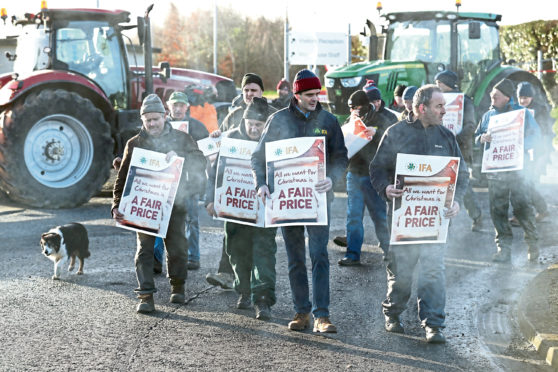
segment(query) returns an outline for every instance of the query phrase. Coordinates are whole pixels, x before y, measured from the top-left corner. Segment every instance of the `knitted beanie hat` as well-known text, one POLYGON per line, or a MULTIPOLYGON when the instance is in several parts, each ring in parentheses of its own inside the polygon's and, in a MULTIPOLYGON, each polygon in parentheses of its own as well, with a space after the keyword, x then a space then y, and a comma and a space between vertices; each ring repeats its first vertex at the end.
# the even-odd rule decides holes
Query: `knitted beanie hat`
POLYGON ((348 101, 348 105, 351 106, 365 106, 369 105, 369 100, 366 93, 362 90, 358 90, 351 94, 351 95, 348 101))
POLYGON ((262 78, 259 75, 252 73, 249 73, 245 74, 242 80, 241 86, 242 88, 246 85, 252 83, 258 84, 263 92, 264 88, 263 82, 262 78))
POLYGON ((498 90, 503 94, 509 98, 512 98, 514 94, 515 90, 515 89, 514 85, 512 81, 508 79, 503 79, 494 86, 494 88, 498 90))
POLYGON ((366 94, 370 102, 381 99, 381 93, 380 91, 373 80, 368 80, 363 88, 363 90, 366 94))
POLYGON ((276 88, 276 90, 279 90, 285 87, 290 91, 291 91, 291 87, 289 82, 285 79, 281 79, 277 85, 276 88))
POLYGON ((158 112, 159 113, 166 113, 166 111, 162 102, 158 95, 154 94, 147 95, 144 100, 141 107, 140 114, 142 115, 146 113, 158 112))
POLYGON ((517 96, 520 97, 534 97, 534 90, 532 85, 528 82, 522 82, 518 85, 517 90, 517 96))
POLYGON ((319 79, 314 73, 306 69, 304 69, 297 72, 295 79, 293 83, 293 92, 298 93, 309 90, 314 89, 321 89, 321 84, 319 79))
POLYGON ((268 118, 269 112, 267 100, 264 98, 254 97, 245 110, 243 116, 244 119, 249 119, 261 121, 265 122, 268 118))
POLYGON ((413 100, 414 95, 416 92, 418 88, 415 86, 408 86, 403 93, 403 100, 413 100))
POLYGON ((439 81, 451 88, 457 88, 458 77, 457 76, 453 71, 448 70, 444 70, 435 75, 434 81, 439 81))

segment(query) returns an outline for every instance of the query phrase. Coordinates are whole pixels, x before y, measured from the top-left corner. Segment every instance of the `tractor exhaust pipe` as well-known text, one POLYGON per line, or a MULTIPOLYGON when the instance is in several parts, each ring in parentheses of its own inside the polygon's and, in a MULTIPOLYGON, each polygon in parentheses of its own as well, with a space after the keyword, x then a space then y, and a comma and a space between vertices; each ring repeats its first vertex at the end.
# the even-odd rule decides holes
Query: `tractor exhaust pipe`
POLYGON ((151 31, 149 14, 155 4, 151 4, 147 9, 145 13, 144 19, 145 25, 144 50, 145 64, 144 68, 145 74, 145 94, 147 95, 153 93, 153 89, 152 54, 152 50, 151 31))

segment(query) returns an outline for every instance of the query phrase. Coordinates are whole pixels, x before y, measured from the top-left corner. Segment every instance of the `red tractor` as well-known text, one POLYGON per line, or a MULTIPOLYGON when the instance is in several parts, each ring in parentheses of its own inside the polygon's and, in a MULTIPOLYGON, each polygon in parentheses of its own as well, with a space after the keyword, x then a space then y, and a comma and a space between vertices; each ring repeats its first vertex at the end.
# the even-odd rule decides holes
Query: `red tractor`
POLYGON ((146 93, 156 92, 165 102, 173 91, 183 91, 192 84, 212 89, 216 92, 214 106, 226 106, 236 94, 234 83, 231 79, 208 73, 184 69, 171 68, 167 63, 162 63, 159 68, 152 69, 148 10, 145 17, 138 17, 138 25, 130 25, 130 12, 93 9, 43 9, 40 13, 33 15, 27 14, 26 19, 18 22, 23 26, 14 55, 7 52, 6 57, 14 61, 14 72, 0 76, 0 188, 13 200, 34 207, 63 208, 76 206, 86 202, 97 192, 108 178, 113 157, 121 152, 127 139, 139 131, 141 125, 139 109, 146 93), (145 67, 130 66, 122 31, 136 27, 145 51, 145 67))

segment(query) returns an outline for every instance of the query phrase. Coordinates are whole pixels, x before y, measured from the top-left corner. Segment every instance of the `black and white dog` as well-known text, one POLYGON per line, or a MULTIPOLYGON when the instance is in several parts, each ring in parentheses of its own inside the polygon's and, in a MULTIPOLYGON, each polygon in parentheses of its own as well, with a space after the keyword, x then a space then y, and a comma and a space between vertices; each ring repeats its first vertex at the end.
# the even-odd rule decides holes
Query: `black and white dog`
POLYGON ((84 259, 90 256, 88 235, 85 227, 78 223, 71 223, 66 225, 56 227, 41 235, 41 239, 40 243, 42 248, 42 253, 47 257, 54 262, 54 274, 52 279, 56 280, 60 278, 59 267, 62 264, 70 260, 68 271, 74 270, 76 255, 79 259, 79 267, 76 275, 82 275, 83 271, 84 259))

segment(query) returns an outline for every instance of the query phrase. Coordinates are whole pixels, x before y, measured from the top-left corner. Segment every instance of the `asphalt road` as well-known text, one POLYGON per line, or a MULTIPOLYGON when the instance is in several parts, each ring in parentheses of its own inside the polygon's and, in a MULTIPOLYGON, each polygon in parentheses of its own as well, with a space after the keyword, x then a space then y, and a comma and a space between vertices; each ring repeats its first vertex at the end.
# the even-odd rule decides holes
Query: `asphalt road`
MULTIPOLYGON (((270 370, 322 371, 343 370, 407 371, 412 370, 448 371, 459 370, 543 371, 549 369, 518 332, 514 309, 522 287, 549 264, 558 261, 558 223, 552 221, 540 225, 543 232, 542 264, 527 264, 525 247, 519 240, 514 248, 513 267, 492 264, 489 259, 494 251, 492 226, 486 212, 486 232, 474 233, 469 230, 470 221, 463 211, 454 221, 446 260, 448 297, 446 334, 448 341, 445 345, 427 345, 417 319, 416 302, 412 298, 403 318, 406 335, 387 334, 384 330, 380 304, 385 295, 386 279, 384 266, 370 219, 366 218, 366 241, 361 267, 338 267, 337 262, 343 255, 343 249, 329 243, 331 270, 331 317, 340 333, 324 336, 309 332, 295 333, 285 328, 294 313, 290 296, 283 240, 278 233, 277 278, 277 304, 272 308, 273 318, 268 323, 254 319, 253 310, 236 310, 236 293, 209 286, 205 281, 205 274, 216 269, 220 253, 222 237, 221 223, 208 219, 201 206, 201 270, 190 272, 187 282, 187 305, 175 305, 168 302, 170 285, 163 275, 157 277, 156 312, 150 316, 135 314, 136 299, 133 293, 136 283, 133 265, 135 233, 114 227, 109 215, 110 199, 97 197, 82 207, 68 210, 39 210, 19 207, 0 197, 0 260, 2 267, 0 274, 0 371, 79 371, 270 370), (53 264, 39 252, 40 234, 55 226, 70 222, 81 222, 88 228, 92 256, 86 260, 83 277, 63 271, 62 281, 52 281, 53 264)), ((338 197, 333 204, 330 238, 344 233, 346 198, 338 197)), ((551 213, 555 216, 558 198, 549 187, 545 192, 552 200, 551 213)), ((482 191, 479 196, 487 212, 487 193, 482 191)), ((522 236, 521 230, 514 228, 517 240, 522 236)))

